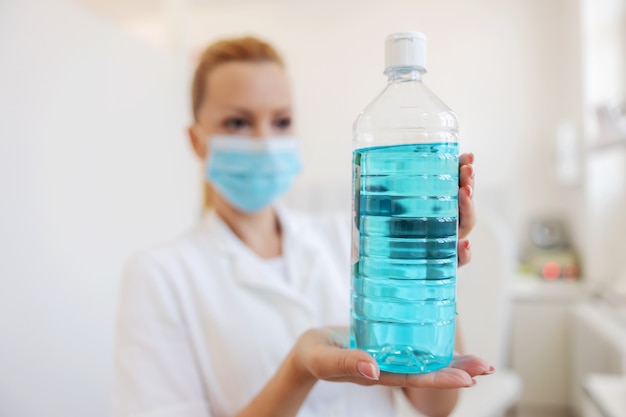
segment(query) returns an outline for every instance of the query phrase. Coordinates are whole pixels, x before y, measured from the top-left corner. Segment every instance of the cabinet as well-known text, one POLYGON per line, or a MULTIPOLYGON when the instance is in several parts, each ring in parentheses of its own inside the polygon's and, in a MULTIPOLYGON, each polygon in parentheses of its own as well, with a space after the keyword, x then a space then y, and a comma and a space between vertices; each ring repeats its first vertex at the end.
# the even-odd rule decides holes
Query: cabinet
POLYGON ((571 317, 576 305, 584 298, 584 292, 579 282, 549 282, 541 281, 537 278, 517 279, 515 286, 512 324, 511 367, 521 376, 523 383, 523 391, 519 403, 520 407, 568 408, 570 404, 570 384, 572 379, 570 363, 571 317))

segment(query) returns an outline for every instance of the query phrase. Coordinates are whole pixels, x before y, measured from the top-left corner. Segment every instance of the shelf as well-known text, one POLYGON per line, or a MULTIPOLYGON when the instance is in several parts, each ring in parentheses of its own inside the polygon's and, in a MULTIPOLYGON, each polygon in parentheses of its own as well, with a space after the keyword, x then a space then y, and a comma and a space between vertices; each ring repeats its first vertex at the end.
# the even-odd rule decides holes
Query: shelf
POLYGON ((544 280, 537 276, 520 275, 514 280, 513 289, 513 296, 514 300, 534 301, 554 301, 569 302, 578 301, 584 299, 587 295, 584 287, 580 279, 576 281, 562 281, 564 280, 548 281, 544 280))

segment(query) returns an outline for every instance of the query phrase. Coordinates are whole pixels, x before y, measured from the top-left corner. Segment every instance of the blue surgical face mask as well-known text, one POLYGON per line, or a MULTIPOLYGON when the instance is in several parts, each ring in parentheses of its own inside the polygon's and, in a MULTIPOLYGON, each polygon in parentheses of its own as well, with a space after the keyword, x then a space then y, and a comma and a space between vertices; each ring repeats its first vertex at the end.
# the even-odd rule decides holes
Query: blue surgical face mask
POLYGON ((254 213, 272 204, 290 188, 296 176, 301 170, 301 161, 298 140, 292 137, 280 137, 264 139, 255 139, 247 137, 224 135, 209 138, 209 155, 206 162, 206 178, 231 205, 244 212, 254 213))

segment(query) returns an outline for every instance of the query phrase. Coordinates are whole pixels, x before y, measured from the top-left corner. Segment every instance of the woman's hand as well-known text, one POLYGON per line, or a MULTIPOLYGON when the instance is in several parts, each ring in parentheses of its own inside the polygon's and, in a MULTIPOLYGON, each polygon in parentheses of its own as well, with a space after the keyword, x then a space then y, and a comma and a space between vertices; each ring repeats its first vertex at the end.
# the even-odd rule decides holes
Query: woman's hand
POLYGON ((317 328, 306 331, 299 339, 292 353, 293 365, 304 379, 350 382, 365 385, 381 385, 414 388, 457 388, 470 387, 475 384, 474 376, 491 374, 495 371, 487 362, 475 356, 469 355, 457 355, 448 367, 433 372, 422 374, 400 374, 381 372, 374 358, 365 351, 347 348, 348 340, 348 328, 317 328))
POLYGON ((474 157, 473 153, 459 155, 459 193, 458 200, 459 204, 458 257, 458 265, 461 266, 468 263, 471 259, 471 247, 469 239, 467 237, 474 226, 476 221, 474 206, 472 198, 474 186, 474 169, 473 167, 474 157))

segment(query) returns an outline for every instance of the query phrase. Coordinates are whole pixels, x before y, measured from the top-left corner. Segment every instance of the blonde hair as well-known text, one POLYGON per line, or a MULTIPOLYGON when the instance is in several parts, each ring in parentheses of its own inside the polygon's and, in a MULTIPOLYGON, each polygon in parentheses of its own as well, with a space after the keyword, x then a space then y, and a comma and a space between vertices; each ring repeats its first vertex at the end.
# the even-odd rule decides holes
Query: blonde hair
MULTIPOLYGON (((208 75, 219 65, 230 62, 274 62, 284 67, 284 62, 282 58, 272 45, 257 38, 248 36, 246 37, 224 39, 214 42, 207 47, 200 56, 194 74, 192 82, 191 94, 192 108, 194 120, 198 121, 198 114, 203 103, 206 95, 208 75)), ((212 205, 214 191, 211 185, 204 181, 204 208, 206 209, 212 205)))

